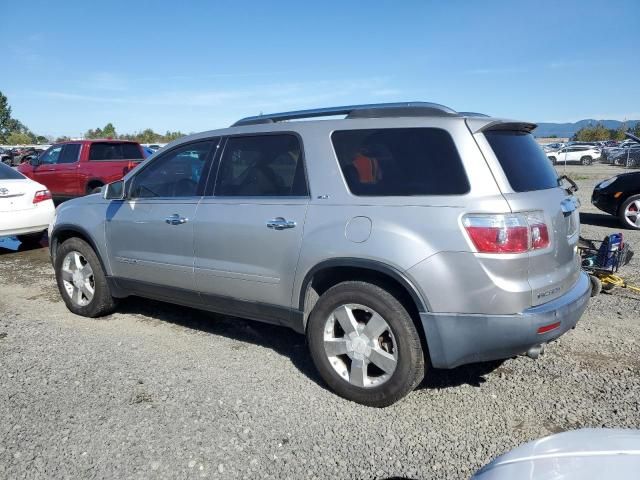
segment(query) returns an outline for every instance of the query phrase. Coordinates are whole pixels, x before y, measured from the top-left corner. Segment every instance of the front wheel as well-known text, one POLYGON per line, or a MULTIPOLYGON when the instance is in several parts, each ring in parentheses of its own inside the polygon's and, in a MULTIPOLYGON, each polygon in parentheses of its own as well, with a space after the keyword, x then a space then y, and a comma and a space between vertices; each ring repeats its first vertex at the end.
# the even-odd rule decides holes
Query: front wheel
POLYGON ((627 228, 640 229, 640 195, 632 195, 621 204, 619 211, 619 219, 627 228))
POLYGON ((307 331, 308 342, 313 360, 320 374, 329 387, 339 395, 351 401, 374 407, 383 407, 393 404, 413 390, 423 380, 425 369, 424 354, 416 327, 410 315, 398 299, 388 291, 374 284, 358 281, 347 281, 334 286, 321 296, 310 315, 307 331))
POLYGON ((87 317, 97 317, 109 314, 115 309, 116 301, 112 296, 102 267, 96 254, 89 244, 79 238, 71 238, 63 242, 57 250, 55 260, 55 271, 58 288, 63 299, 68 309, 75 314, 87 317))

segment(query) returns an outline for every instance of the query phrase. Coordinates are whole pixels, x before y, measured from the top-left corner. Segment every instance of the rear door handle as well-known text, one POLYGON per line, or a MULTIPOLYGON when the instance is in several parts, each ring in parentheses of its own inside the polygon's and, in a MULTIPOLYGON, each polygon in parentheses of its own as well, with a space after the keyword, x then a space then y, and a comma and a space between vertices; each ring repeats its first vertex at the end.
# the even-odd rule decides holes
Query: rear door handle
POLYGON ((165 219, 165 222, 170 225, 180 225, 186 223, 188 220, 188 218, 180 216, 179 214, 173 214, 165 219))
POLYGON ((296 227, 296 221, 288 221, 282 217, 277 217, 268 221, 266 224, 268 228, 278 230, 282 230, 296 227))

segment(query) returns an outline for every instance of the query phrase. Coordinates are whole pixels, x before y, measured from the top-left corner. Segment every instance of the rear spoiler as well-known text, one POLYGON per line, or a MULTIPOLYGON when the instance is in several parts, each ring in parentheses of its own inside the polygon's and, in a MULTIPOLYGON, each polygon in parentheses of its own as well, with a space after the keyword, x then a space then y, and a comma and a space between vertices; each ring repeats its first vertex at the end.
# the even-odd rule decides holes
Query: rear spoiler
POLYGON ((514 120, 490 118, 475 117, 466 118, 466 123, 473 134, 479 133, 492 130, 503 130, 520 131, 530 133, 537 127, 537 124, 514 120))

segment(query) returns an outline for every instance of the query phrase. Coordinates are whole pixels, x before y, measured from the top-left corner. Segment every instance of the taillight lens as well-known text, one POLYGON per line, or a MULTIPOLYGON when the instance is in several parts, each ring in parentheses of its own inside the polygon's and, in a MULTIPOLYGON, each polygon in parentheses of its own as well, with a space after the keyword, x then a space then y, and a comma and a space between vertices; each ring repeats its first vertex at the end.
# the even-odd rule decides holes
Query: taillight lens
POLYGON ((488 215, 480 214, 468 215, 464 217, 463 224, 468 234, 478 251, 482 253, 522 253, 532 250, 546 248, 550 243, 548 229, 542 212, 531 212, 524 214, 492 214, 488 215))
POLYGON ((42 202, 42 201, 51 200, 52 198, 51 192, 48 190, 42 190, 36 192, 33 199, 33 204, 36 204, 42 202))

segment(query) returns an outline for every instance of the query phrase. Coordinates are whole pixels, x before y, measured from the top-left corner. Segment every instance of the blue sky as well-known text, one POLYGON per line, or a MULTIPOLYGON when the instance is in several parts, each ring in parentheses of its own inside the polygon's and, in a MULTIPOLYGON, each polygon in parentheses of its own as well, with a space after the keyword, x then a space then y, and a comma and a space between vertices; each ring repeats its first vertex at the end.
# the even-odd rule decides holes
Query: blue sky
POLYGON ((356 103, 424 100, 442 103, 460 111, 475 111, 536 121, 573 121, 585 118, 611 119, 640 118, 640 1, 378 1, 182 1, 113 1, 109 2, 0 0, 0 11, 3 51, 0 55, 0 91, 8 96, 15 116, 39 134, 73 136, 111 121, 122 134, 147 128, 191 132, 223 127, 243 116, 276 111, 356 103))

